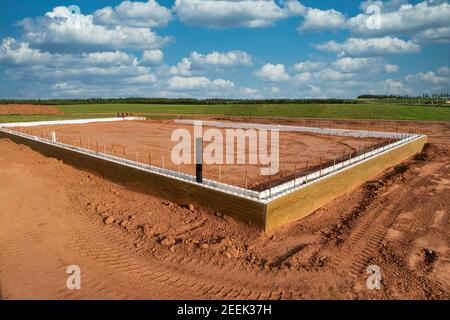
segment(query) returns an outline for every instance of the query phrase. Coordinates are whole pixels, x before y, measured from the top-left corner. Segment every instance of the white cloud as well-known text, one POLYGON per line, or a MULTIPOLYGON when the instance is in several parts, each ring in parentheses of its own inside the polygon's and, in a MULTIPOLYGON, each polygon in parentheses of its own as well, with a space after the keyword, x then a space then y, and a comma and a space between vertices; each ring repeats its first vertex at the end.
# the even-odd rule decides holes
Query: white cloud
MULTIPOLYGON (((391 86, 391 90, 399 89, 399 85, 394 82, 389 81, 385 82, 383 79, 387 74, 398 71, 398 66, 387 63, 385 59, 381 57, 342 57, 335 60, 320 60, 320 66, 312 64, 313 69, 310 68, 311 64, 306 61, 302 62, 297 69, 301 71, 293 77, 292 86, 297 94, 301 93, 301 97, 336 97, 344 98, 347 97, 354 97, 363 93, 371 93, 372 89, 378 86, 381 92, 374 93, 386 93, 389 83, 391 86), (312 71, 302 71, 308 69, 312 71)), ((407 89, 404 85, 399 93, 404 93, 407 89)))
POLYGON ((351 73, 347 73, 335 70, 330 68, 327 68, 315 73, 315 77, 317 80, 324 81, 345 81, 350 80, 355 76, 351 73))
POLYGON ((241 87, 239 91, 245 95, 254 95, 258 93, 258 89, 245 87, 241 87))
POLYGON ((156 65, 162 63, 164 57, 164 53, 161 50, 157 49, 155 50, 147 50, 143 52, 142 58, 141 60, 142 64, 147 65, 156 65))
POLYGON ((425 30, 441 27, 450 27, 450 3, 439 1, 424 1, 414 5, 408 4, 403 4, 399 6, 397 10, 385 10, 383 5, 380 17, 381 24, 379 29, 373 28, 368 28, 367 20, 371 15, 363 13, 356 16, 348 20, 348 28, 355 34, 367 36, 400 35, 412 35, 425 30))
POLYGON ((398 38, 388 37, 383 37, 381 38, 371 38, 367 39, 351 38, 342 43, 338 43, 334 40, 317 45, 314 45, 315 48, 324 51, 335 52, 342 56, 344 55, 353 56, 373 56, 391 54, 396 54, 415 53, 420 52, 420 46, 410 41, 406 41, 398 38))
POLYGON ((407 75, 404 79, 409 85, 414 87, 413 93, 415 94, 435 92, 450 92, 450 69, 448 66, 444 66, 432 71, 426 71, 407 75))
POLYGON ((248 27, 252 28, 269 26, 274 24, 274 22, 292 16, 299 15, 304 12, 305 8, 296 0, 288 0, 282 5, 278 5, 276 1, 272 0, 176 0, 173 10, 182 22, 192 25, 206 26, 212 28, 221 28, 248 27))
MULTIPOLYGON (((82 59, 90 64, 95 65, 137 65, 138 62, 136 58, 124 52, 118 51, 113 52, 101 52, 85 53, 81 55, 82 59)), ((70 55, 64 55, 67 57, 70 55)))
POLYGON ((76 51, 92 51, 124 49, 150 49, 159 48, 171 40, 171 37, 161 37, 156 34, 147 28, 137 28, 119 25, 110 27, 94 24, 92 15, 74 14, 70 12, 67 7, 57 7, 44 16, 33 19, 28 18, 21 21, 20 24, 23 28, 23 36, 25 41, 36 47, 43 48, 50 51, 65 51, 69 52, 76 51))
POLYGON ((156 76, 153 74, 141 74, 127 79, 128 83, 135 84, 148 84, 155 83, 157 80, 156 76))
POLYGON ((307 60, 298 63, 294 65, 294 69, 299 72, 310 71, 317 70, 323 67, 323 62, 315 61, 311 61, 307 60))
POLYGON ((313 8, 308 8, 304 17, 304 22, 299 26, 299 31, 321 31, 325 30, 342 28, 346 24, 346 19, 345 15, 333 9, 326 10, 322 10, 313 8))
POLYGON ((252 65, 252 57, 245 52, 236 50, 235 51, 225 52, 223 53, 215 51, 206 55, 201 54, 197 52, 192 52, 190 56, 190 60, 195 63, 202 65, 208 65, 231 66, 248 66, 252 65))
POLYGON ((306 82, 310 81, 313 77, 313 74, 309 72, 305 72, 298 74, 295 76, 295 80, 298 82, 306 82))
POLYGON ((37 49, 30 48, 28 43, 18 42, 12 38, 5 38, 2 42, 0 48, 0 62, 4 64, 23 65, 36 64, 43 63, 51 61, 51 54, 43 52, 37 49))
POLYGON ((95 24, 106 25, 115 25, 137 27, 164 27, 171 21, 172 17, 171 10, 158 4, 155 0, 149 0, 146 2, 138 2, 124 1, 114 8, 110 7, 106 7, 96 11, 93 15, 95 24))
POLYGON ((398 71, 399 70, 399 66, 398 65, 390 64, 386 64, 384 67, 385 72, 388 73, 394 73, 398 71))
POLYGON ((219 79, 211 80, 205 77, 184 77, 176 76, 169 79, 168 82, 169 88, 177 90, 189 90, 212 89, 229 89, 234 87, 234 83, 228 80, 219 79))
POLYGON ((281 92, 281 89, 277 87, 272 87, 270 88, 271 92, 271 93, 276 94, 281 92))
POLYGON ((378 62, 376 58, 362 58, 342 57, 344 58, 340 58, 333 63, 333 66, 337 69, 344 72, 357 72, 366 71, 374 68, 374 66, 378 65, 378 62))
POLYGON ((170 73, 176 75, 174 74, 185 75, 190 75, 191 73, 191 68, 192 62, 187 58, 183 58, 177 65, 170 68, 170 73))
POLYGON ((54 84, 50 86, 50 88, 54 96, 58 97, 71 96, 76 97, 82 95, 86 92, 81 83, 74 81, 70 82, 59 82, 54 84))
POLYGON ((12 38, 4 38, 0 46, 0 61, 4 63, 19 66, 33 65, 38 66, 42 66, 58 68, 64 67, 68 69, 77 67, 82 68, 90 66, 106 66, 108 67, 121 65, 134 66, 138 65, 137 59, 133 56, 121 51, 97 52, 74 54, 65 54, 45 52, 39 49, 30 48, 29 44, 25 42, 20 42, 12 38))
POLYGON ((375 86, 373 87, 377 88, 378 92, 384 94, 410 94, 411 92, 410 88, 406 87, 401 81, 393 79, 387 79, 382 81, 381 81, 375 86))
POLYGON ((97 89, 99 85, 109 87, 128 85, 132 84, 138 86, 150 85, 156 83, 156 78, 149 69, 140 65, 137 58, 124 52, 119 51, 67 54, 43 52, 39 49, 31 49, 28 43, 18 41, 11 38, 5 38, 0 45, 0 63, 10 67, 5 72, 8 77, 23 82, 31 81, 38 83, 56 83, 48 87, 52 90, 59 90, 63 93, 72 94, 77 92, 86 94, 94 92, 88 88, 89 84, 97 89), (83 92, 78 88, 74 89, 66 84, 75 84, 84 86, 83 92))
POLYGON ((232 88, 234 87, 234 83, 232 81, 221 79, 215 79, 217 80, 213 80, 212 83, 213 87, 218 88, 224 88, 222 89, 232 88))
POLYGON ((308 87, 309 87, 311 92, 314 94, 321 94, 322 92, 321 88, 317 86, 313 85, 309 85, 308 87))
POLYGON ((414 43, 450 43, 450 4, 444 0, 426 0, 413 5, 404 0, 391 0, 387 1, 373 0, 368 0, 361 3, 360 7, 364 12, 350 18, 346 18, 344 14, 333 9, 327 10, 323 10, 312 8, 306 8, 303 13, 305 19, 300 25, 298 29, 302 32, 311 31, 321 31, 343 29, 348 29, 353 35, 353 37, 363 38, 398 37, 406 37, 412 39, 414 43), (380 8, 379 14, 366 11, 371 5, 380 8), (373 21, 379 21, 379 28, 373 27, 373 21))
POLYGON ((434 28, 425 30, 418 33, 413 36, 413 41, 419 43, 450 43, 450 27, 441 27, 439 28, 434 28))
POLYGON ((290 77, 285 70, 285 68, 283 64, 278 64, 274 65, 274 64, 269 63, 264 65, 261 69, 255 71, 255 75, 260 78, 264 80, 275 82, 289 81, 290 77))
POLYGON ((364 72, 369 73, 378 72, 382 70, 388 73, 393 73, 398 71, 399 67, 396 65, 385 63, 383 58, 375 57, 342 57, 344 58, 339 58, 330 65, 337 70, 348 73, 360 73, 364 72))
POLYGON ((376 0, 368 0, 360 3, 360 9, 364 11, 365 12, 369 6, 374 5, 378 6, 383 9, 381 10, 384 12, 390 12, 398 10, 401 6, 408 3, 408 0, 390 0, 386 1, 376 0))
POLYGON ((450 68, 446 66, 442 66, 444 67, 440 67, 437 71, 437 72, 439 75, 443 75, 450 76, 450 68))
POLYGON ((423 81, 432 83, 437 85, 440 84, 449 84, 450 82, 450 78, 444 76, 438 75, 434 72, 433 71, 430 71, 426 72, 422 72, 418 73, 415 75, 409 75, 405 77, 406 80, 411 82, 418 81, 423 81))
POLYGON ((193 51, 188 58, 184 58, 175 66, 171 67, 170 72, 171 74, 186 75, 191 75, 194 70, 203 70, 207 68, 219 68, 223 67, 246 66, 250 66, 253 64, 252 57, 244 51, 234 50, 236 51, 224 52, 220 52, 214 51, 208 54, 203 54, 193 51))

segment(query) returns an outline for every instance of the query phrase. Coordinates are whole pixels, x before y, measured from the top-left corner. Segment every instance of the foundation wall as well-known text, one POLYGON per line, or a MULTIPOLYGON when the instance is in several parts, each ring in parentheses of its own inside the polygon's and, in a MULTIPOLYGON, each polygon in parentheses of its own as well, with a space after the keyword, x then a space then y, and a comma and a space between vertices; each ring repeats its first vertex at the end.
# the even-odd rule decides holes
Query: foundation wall
POLYGON ((357 186, 374 177, 390 167, 395 165, 421 151, 427 140, 426 136, 421 137, 375 157, 338 172, 315 181, 303 186, 299 189, 267 203, 265 231, 266 231, 304 217, 324 205, 328 202, 351 190, 357 186))
POLYGON ((157 195, 181 205, 193 204, 213 211, 217 211, 240 220, 247 222, 264 229, 265 227, 265 219, 264 214, 265 208, 265 204, 260 202, 226 193, 220 191, 157 174, 145 171, 78 152, 42 142, 29 139, 5 132, 0 131, 0 138, 7 138, 17 143, 26 145, 39 152, 47 156, 59 159, 77 168, 89 171, 96 174, 137 191, 150 194, 157 195))

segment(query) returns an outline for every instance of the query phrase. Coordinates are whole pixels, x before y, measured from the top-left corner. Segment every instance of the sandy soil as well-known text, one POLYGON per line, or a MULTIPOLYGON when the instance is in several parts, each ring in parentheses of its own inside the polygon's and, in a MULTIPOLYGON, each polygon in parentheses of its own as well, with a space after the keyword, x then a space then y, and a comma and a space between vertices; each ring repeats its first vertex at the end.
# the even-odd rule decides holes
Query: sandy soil
MULTIPOLYGON (((254 190, 263 190, 294 178, 294 174, 298 177, 306 173, 307 165, 309 173, 320 169, 332 164, 335 156, 338 161, 343 158, 348 159, 351 152, 354 156, 365 148, 369 149, 384 142, 388 142, 388 139, 344 137, 290 132, 280 132, 280 164, 279 171, 270 177, 261 175, 261 167, 267 167, 267 165, 257 164, 249 164, 250 149, 240 150, 235 146, 238 154, 245 152, 246 156, 246 164, 221 165, 220 170, 218 165, 204 164, 204 178, 210 179, 242 187, 247 187, 254 190)), ((88 147, 93 150, 107 153, 146 163, 150 162, 153 165, 187 173, 195 176, 195 164, 188 165, 184 164, 179 166, 171 161, 171 151, 178 142, 171 142, 171 135, 174 130, 182 128, 189 130, 193 136, 193 126, 179 125, 167 120, 168 121, 132 121, 112 123, 95 123, 79 125, 60 125, 36 127, 32 129, 34 135, 41 135, 45 137, 50 137, 50 132, 55 131, 60 141, 73 145, 88 147)), ((225 138, 225 128, 220 130, 225 138)), ((205 149, 209 142, 204 142, 205 149)), ((192 164, 194 161, 194 154, 192 154, 192 164)), ((210 128, 205 126, 204 131, 210 128)))
POLYGON ((11 104, 6 105, 0 105, 0 115, 10 114, 29 115, 52 114, 62 114, 62 111, 55 107, 41 105, 11 104))
MULTIPOLYGON (((7 140, 0 140, 0 293, 2 299, 84 299, 95 298, 154 299, 158 298, 251 299, 304 299, 313 298, 336 299, 450 299, 449 215, 450 211, 450 141, 450 123, 413 123, 416 127, 430 134, 430 143, 423 153, 384 173, 372 181, 335 200, 304 219, 267 234, 227 217, 196 209, 190 210, 154 197, 133 192, 89 173, 80 171, 7 140), (82 268, 81 290, 66 290, 66 266, 75 264, 82 268), (382 278, 381 290, 369 290, 366 286, 367 273, 365 269, 368 264, 380 266, 382 278), (113 216, 114 222, 106 224, 105 219, 113 216)), ((370 126, 396 126, 394 122, 377 122, 370 126)), ((364 126, 370 122, 349 122, 348 126, 364 126)))

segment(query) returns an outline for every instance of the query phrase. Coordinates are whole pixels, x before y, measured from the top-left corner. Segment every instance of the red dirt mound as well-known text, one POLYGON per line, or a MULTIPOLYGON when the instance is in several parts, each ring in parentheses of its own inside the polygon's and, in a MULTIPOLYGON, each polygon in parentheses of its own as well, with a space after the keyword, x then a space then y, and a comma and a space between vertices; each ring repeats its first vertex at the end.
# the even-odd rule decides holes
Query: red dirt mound
POLYGON ((47 106, 41 105, 29 105, 25 104, 21 105, 15 104, 9 104, 7 105, 0 105, 0 115, 11 114, 27 115, 56 114, 62 114, 63 112, 56 107, 47 106))

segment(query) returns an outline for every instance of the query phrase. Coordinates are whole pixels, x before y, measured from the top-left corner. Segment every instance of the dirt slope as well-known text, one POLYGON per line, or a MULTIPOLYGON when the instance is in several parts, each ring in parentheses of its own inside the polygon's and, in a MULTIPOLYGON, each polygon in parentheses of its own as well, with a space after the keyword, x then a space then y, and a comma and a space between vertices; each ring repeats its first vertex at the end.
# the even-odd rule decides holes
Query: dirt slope
POLYGON ((94 175, 77 170, 54 159, 47 158, 29 149, 6 140, 0 140, 0 292, 3 299, 37 298, 70 299, 110 298, 114 299, 247 298, 296 299, 311 298, 450 299, 449 213, 450 165, 448 136, 450 132, 448 124, 427 124, 431 143, 424 153, 385 173, 373 181, 336 200, 302 220, 267 235, 224 216, 186 208, 126 189, 94 175), (82 273, 82 289, 77 291, 66 290, 66 266, 80 265, 82 273), (367 275, 365 269, 369 263, 380 267, 383 278, 381 290, 367 290, 365 283, 367 275), (115 222, 106 225, 104 219, 114 216, 115 222))

